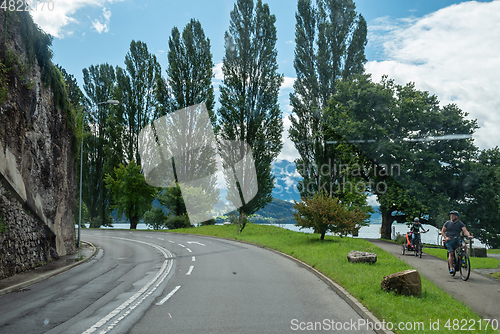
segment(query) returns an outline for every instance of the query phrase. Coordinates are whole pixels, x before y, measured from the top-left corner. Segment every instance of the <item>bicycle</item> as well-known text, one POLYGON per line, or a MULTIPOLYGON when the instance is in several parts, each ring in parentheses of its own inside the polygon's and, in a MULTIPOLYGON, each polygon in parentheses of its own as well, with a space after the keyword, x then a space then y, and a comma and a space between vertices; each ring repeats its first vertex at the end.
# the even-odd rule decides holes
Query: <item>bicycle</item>
MULTIPOLYGON (((454 268, 453 277, 457 271, 460 271, 461 277, 465 282, 469 278, 471 269, 469 256, 467 254, 464 245, 462 237, 456 237, 449 239, 459 239, 460 243, 459 247, 455 248, 453 255, 454 259, 453 260, 454 268)), ((449 261, 448 263, 448 270, 450 270, 449 261)))

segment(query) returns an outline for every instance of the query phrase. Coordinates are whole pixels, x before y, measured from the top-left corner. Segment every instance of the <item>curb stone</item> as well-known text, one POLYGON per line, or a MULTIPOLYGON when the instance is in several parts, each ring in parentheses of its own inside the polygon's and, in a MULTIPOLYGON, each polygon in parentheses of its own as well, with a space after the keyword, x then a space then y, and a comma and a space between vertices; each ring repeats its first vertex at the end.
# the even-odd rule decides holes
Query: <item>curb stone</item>
POLYGON ((21 290, 25 288, 34 284, 50 278, 65 272, 81 264, 88 262, 91 258, 95 256, 97 252, 97 248, 92 244, 86 241, 82 241, 93 248, 92 254, 91 254, 84 259, 75 262, 69 265, 49 271, 29 280, 15 284, 6 288, 0 290, 0 296, 2 296, 12 292, 21 290))

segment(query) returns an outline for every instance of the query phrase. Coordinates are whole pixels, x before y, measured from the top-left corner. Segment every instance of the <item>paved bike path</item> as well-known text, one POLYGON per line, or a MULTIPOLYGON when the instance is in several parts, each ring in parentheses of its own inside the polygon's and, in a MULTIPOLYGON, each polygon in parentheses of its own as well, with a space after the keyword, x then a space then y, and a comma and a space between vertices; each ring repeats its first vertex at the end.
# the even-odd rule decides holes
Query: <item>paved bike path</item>
POLYGON ((462 280, 459 273, 452 277, 448 272, 447 262, 431 255, 425 253, 425 247, 422 258, 416 257, 413 252, 406 252, 402 255, 402 249, 401 245, 381 240, 366 239, 380 248, 394 255, 399 259, 407 263, 414 268, 424 277, 435 284, 456 299, 462 301, 476 313, 484 319, 496 319, 500 321, 500 281, 490 278, 484 276, 471 271, 469 279, 465 281, 462 280))

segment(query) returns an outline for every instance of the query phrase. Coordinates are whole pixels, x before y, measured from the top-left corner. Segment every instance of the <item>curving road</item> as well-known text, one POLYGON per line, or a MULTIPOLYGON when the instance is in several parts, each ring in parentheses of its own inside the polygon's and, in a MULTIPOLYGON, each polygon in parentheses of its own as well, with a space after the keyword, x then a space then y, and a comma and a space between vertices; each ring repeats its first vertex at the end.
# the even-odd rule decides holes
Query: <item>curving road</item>
POLYGON ((298 264, 273 252, 255 246, 206 237, 139 231, 84 230, 81 238, 96 245, 99 251, 92 260, 60 275, 32 286, 24 292, 13 293, 0 297, 0 333, 219 333, 267 333, 310 332, 313 327, 318 331, 329 331, 341 325, 356 333, 374 333, 361 325, 365 322, 350 306, 320 279, 298 264))

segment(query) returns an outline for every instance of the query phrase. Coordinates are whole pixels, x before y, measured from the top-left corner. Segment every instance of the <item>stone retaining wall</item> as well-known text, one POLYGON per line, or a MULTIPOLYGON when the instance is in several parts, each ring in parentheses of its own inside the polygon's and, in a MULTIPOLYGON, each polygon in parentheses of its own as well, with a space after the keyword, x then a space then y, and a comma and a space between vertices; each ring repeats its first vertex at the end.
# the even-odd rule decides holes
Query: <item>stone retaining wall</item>
POLYGON ((59 258, 56 249, 56 236, 48 227, 48 226, 25 210, 4 184, 0 189, 0 279, 21 273, 48 262, 59 258))

